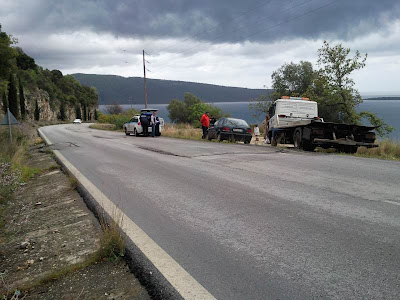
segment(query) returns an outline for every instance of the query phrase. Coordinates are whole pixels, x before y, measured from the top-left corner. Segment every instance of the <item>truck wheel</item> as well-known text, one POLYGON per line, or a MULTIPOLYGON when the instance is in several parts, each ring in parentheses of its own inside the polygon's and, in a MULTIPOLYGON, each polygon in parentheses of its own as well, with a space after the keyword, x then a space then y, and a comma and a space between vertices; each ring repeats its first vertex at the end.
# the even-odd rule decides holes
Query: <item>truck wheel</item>
POLYGON ((130 134, 125 127, 125 135, 127 136, 131 135, 130 134))
POLYGON ((294 146, 296 149, 301 149, 302 147, 301 143, 302 145, 301 129, 296 129, 293 136, 293 140, 294 146))

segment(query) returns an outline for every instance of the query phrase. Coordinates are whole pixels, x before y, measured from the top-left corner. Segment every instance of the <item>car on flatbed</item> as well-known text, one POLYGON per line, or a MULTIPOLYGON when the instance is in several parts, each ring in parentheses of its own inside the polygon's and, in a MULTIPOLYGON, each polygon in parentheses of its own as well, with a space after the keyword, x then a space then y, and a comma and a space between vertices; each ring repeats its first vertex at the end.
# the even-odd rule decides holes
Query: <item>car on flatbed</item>
MULTIPOLYGON (((152 127, 150 124, 150 118, 154 111, 159 111, 156 109, 142 109, 140 115, 136 115, 131 118, 128 122, 123 125, 123 128, 126 135, 128 135, 132 134, 136 136, 139 136, 144 134, 144 132, 142 122, 143 118, 147 118, 148 129, 148 133, 150 136, 152 131, 152 127)), ((155 134, 156 136, 160 136, 162 132, 164 125, 164 119, 160 117, 158 117, 159 124, 155 134)))
POLYGON ((232 141, 242 141, 246 144, 250 143, 252 136, 252 132, 251 128, 245 120, 233 118, 221 118, 212 125, 208 130, 208 135, 207 133, 208 140, 216 139, 219 141, 227 140, 232 141))

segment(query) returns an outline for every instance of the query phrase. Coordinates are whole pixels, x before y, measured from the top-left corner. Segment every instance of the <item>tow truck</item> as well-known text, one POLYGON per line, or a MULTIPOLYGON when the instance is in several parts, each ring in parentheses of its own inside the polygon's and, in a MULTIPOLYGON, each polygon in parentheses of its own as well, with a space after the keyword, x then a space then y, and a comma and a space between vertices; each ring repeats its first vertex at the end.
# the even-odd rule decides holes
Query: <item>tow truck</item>
POLYGON ((277 146, 277 144, 293 144, 295 148, 307 151, 314 151, 316 147, 329 148, 336 148, 339 152, 352 153, 356 153, 359 146, 370 148, 379 146, 375 143, 376 135, 373 130, 377 127, 357 125, 326 122, 318 116, 318 103, 307 98, 283 96, 272 104, 269 110, 268 137, 272 146, 277 146))

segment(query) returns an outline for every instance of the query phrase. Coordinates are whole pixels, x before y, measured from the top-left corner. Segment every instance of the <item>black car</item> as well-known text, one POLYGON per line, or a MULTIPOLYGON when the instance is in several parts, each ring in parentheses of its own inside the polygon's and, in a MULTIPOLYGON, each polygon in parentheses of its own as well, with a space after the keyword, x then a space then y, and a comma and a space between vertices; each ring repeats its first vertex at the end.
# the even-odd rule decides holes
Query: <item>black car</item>
POLYGON ((222 118, 217 121, 209 128, 208 133, 208 140, 216 139, 220 141, 226 140, 235 141, 242 141, 246 144, 250 143, 252 136, 252 132, 251 128, 247 123, 247 122, 241 119, 229 118, 222 118))

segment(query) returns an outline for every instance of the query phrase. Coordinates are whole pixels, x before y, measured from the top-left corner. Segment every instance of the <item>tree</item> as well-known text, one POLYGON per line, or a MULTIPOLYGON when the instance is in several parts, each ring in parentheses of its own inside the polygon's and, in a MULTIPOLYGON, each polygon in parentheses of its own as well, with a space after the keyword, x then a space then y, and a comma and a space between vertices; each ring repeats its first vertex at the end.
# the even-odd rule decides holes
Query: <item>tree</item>
POLYGON ((35 106, 34 115, 34 119, 35 121, 39 121, 40 119, 40 109, 38 103, 38 102, 36 99, 35 106))
POLYGON ((24 92, 21 80, 19 77, 19 93, 20 105, 21 119, 24 120, 25 118, 26 112, 25 101, 24 92))
POLYGON ((20 47, 16 48, 17 54, 16 60, 17 66, 19 69, 26 70, 30 69, 35 70, 37 66, 34 59, 26 54, 20 47))
POLYGON ((272 104, 273 98, 272 94, 268 95, 262 95, 256 99, 249 102, 249 110, 253 112, 253 117, 258 118, 263 115, 267 115, 270 107, 272 104))
POLYGON ((185 93, 184 98, 184 102, 176 99, 171 100, 167 107, 167 108, 171 122, 180 123, 189 123, 195 126, 200 126, 200 122, 199 122, 201 115, 208 111, 212 115, 216 118, 219 118, 226 115, 221 109, 210 104, 205 103, 201 101, 201 99, 190 93, 185 93))
POLYGON ((298 97, 304 94, 310 86, 311 86, 316 75, 311 62, 305 61, 301 61, 298 65, 292 62, 288 64, 285 64, 277 70, 272 73, 272 86, 274 90, 272 96, 273 100, 279 99, 283 96, 291 96, 298 97))
POLYGON ((85 103, 83 106, 83 120, 86 121, 87 121, 87 107, 85 103))
POLYGON ((355 82, 350 76, 354 71, 362 69, 366 65, 367 53, 363 58, 358 50, 355 53, 354 57, 348 57, 350 53, 350 48, 345 48, 340 44, 331 47, 327 41, 324 41, 323 47, 318 50, 318 64, 321 68, 319 74, 325 82, 325 88, 329 90, 330 98, 335 102, 334 105, 341 106, 340 113, 338 117, 339 120, 345 123, 356 123, 360 120, 360 116, 356 113, 355 108, 358 104, 362 103, 362 99, 358 91, 354 88, 355 82))
POLYGON ((0 27, 0 79, 6 79, 8 78, 13 66, 13 59, 15 56, 15 50, 10 46, 16 42, 16 41, 12 39, 12 37, 8 35, 4 32, 2 32, 1 28, 1 24, 0 27))
POLYGON ((66 117, 65 110, 65 101, 61 100, 60 103, 60 119, 63 121, 65 121, 66 117))
POLYGON ((9 78, 8 93, 8 102, 10 111, 14 116, 14 117, 18 119, 19 117, 19 111, 17 95, 17 90, 15 82, 14 75, 12 74, 11 73, 9 78))
POLYGON ((112 105, 107 105, 105 108, 108 113, 111 114, 120 114, 124 111, 123 110, 122 106, 115 102, 116 103, 110 104, 112 105))
POLYGON ((376 126, 376 129, 375 129, 379 136, 384 137, 382 136, 386 136, 394 130, 393 127, 392 127, 387 124, 381 119, 377 117, 374 113, 366 111, 363 111, 359 114, 361 118, 363 118, 367 119, 369 123, 373 126, 376 126))
POLYGON ((5 114, 7 113, 8 105, 8 104, 5 91, 3 91, 2 98, 3 110, 5 114))
POLYGON ((82 119, 82 115, 80 106, 81 105, 77 104, 75 109, 76 111, 76 119, 82 119))

